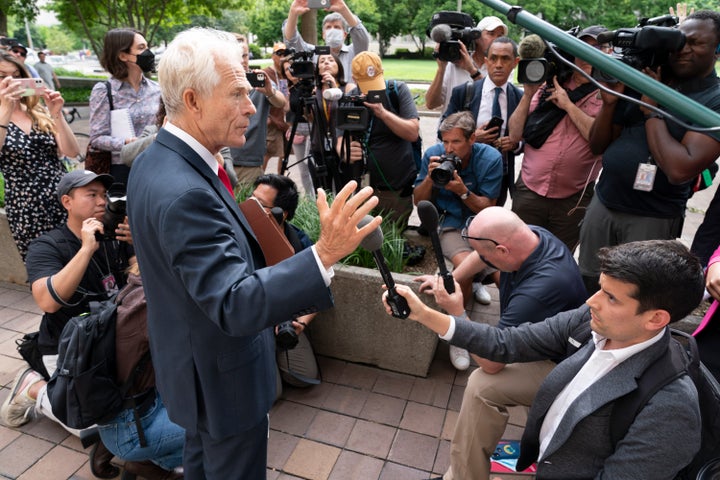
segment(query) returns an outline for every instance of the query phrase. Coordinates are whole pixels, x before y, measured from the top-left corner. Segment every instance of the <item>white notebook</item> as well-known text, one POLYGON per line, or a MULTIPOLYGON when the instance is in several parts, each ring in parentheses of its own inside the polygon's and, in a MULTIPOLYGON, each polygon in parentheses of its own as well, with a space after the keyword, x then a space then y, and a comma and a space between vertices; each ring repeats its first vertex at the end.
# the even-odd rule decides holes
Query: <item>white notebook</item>
POLYGON ((116 109, 110 111, 111 123, 111 136, 125 139, 128 138, 135 138, 136 136, 132 122, 130 118, 129 111, 128 109, 116 109))

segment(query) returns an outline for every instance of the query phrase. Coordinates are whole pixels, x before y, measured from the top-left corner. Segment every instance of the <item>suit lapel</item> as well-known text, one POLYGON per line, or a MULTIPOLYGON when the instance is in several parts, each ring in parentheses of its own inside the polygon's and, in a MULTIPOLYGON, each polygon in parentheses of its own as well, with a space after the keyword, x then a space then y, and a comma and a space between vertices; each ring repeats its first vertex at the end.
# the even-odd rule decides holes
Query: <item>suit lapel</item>
POLYGON ((156 141, 179 154, 195 171, 207 181, 211 188, 215 191, 225 204, 228 211, 234 216, 244 229, 246 234, 257 242, 257 240, 249 224, 239 208, 233 197, 218 177, 198 154, 184 142, 179 138, 171 134, 162 128, 158 133, 156 141))

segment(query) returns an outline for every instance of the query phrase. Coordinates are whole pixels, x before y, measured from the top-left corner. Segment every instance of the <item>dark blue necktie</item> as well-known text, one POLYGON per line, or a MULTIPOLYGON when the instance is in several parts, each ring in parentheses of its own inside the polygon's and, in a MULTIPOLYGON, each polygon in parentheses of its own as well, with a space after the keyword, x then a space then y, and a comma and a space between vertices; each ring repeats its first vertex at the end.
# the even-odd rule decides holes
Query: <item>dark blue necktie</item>
POLYGON ((501 110, 499 100, 500 95, 502 91, 502 87, 495 87, 495 92, 492 107, 492 116, 494 117, 498 117, 502 118, 501 110))

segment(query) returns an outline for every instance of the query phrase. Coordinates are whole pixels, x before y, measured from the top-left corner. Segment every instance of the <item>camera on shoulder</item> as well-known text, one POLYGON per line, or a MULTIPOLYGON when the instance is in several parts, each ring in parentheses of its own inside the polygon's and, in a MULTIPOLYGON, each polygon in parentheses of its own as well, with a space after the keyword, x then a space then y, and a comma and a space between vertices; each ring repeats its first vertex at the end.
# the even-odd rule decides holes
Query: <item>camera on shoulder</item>
POLYGON ((433 53, 434 57, 444 61, 455 62, 461 58, 461 50, 460 43, 465 44, 467 51, 474 51, 474 41, 481 37, 481 32, 475 28, 475 23, 472 17, 466 13, 450 11, 441 11, 434 14, 426 31, 427 35, 434 41, 439 44, 438 52, 433 53))

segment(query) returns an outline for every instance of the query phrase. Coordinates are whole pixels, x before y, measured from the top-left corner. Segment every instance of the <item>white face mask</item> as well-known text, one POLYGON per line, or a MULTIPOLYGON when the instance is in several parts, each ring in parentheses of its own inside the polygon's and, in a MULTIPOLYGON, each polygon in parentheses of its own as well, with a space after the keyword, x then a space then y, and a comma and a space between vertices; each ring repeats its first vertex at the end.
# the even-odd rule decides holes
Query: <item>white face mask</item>
POLYGON ((344 36, 342 31, 335 28, 333 28, 326 31, 325 36, 325 42, 329 47, 334 48, 340 48, 343 44, 344 40, 344 36))

